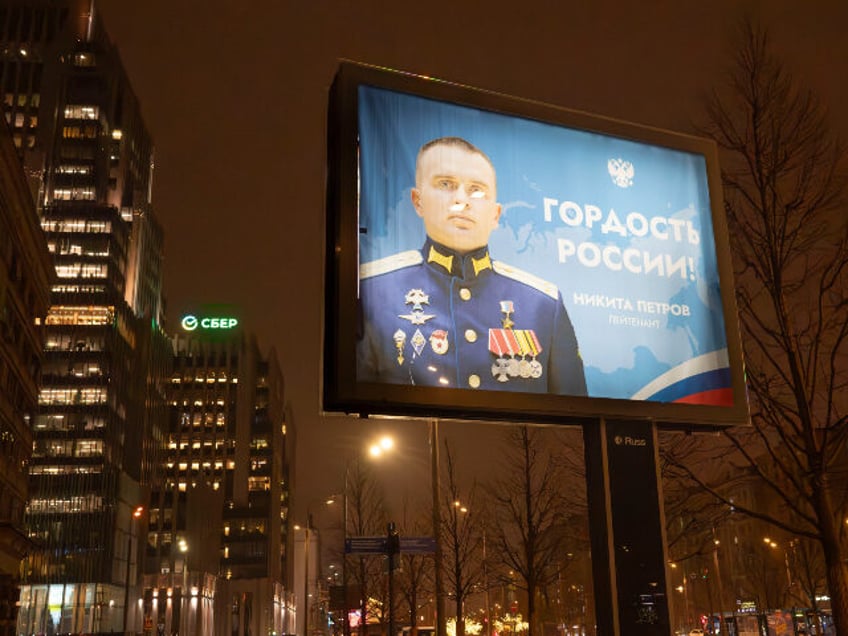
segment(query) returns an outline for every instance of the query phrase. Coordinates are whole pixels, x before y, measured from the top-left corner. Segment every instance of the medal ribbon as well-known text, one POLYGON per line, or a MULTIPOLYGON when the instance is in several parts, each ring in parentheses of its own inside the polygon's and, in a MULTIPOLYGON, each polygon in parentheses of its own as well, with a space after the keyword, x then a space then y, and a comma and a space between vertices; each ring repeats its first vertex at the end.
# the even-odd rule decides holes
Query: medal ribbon
POLYGON ((523 345, 526 345, 526 349, 524 349, 524 353, 528 353, 535 358, 543 350, 536 335, 534 330, 530 329, 528 330, 516 330, 520 331, 523 345))
POLYGON ((526 356, 527 354, 531 353, 532 349, 527 333, 527 330, 514 330, 515 336, 520 346, 520 352, 522 356, 526 356))
POLYGON ((506 339, 509 350, 510 355, 514 356, 522 351, 515 334, 514 330, 510 329, 504 329, 506 339))
POLYGON ((499 329, 489 329, 489 351, 501 357, 506 349, 506 343, 502 333, 505 330, 499 329))

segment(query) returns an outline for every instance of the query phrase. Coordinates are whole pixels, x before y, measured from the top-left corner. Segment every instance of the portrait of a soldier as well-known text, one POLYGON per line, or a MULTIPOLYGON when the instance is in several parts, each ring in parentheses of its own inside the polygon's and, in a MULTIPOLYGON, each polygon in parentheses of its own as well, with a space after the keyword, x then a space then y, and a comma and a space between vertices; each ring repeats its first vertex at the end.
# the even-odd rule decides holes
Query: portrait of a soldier
POLYGON ((417 155, 411 201, 428 234, 423 247, 360 265, 361 332, 357 347, 357 381, 581 396, 586 394, 586 383, 575 332, 556 285, 494 259, 489 252, 489 237, 498 225, 502 210, 497 198, 496 172, 490 158, 478 148, 460 137, 441 137, 423 145, 417 155))

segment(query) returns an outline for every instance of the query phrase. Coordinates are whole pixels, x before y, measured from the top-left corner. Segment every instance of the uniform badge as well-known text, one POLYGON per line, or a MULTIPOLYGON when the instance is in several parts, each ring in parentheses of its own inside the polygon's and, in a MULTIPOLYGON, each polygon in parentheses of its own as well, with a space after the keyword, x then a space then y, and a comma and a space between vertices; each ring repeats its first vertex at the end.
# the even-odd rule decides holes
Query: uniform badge
POLYGON ((411 343, 416 355, 420 355, 426 345, 426 339, 421 332, 420 329, 416 329, 411 340, 411 343))
POLYGON ((435 315, 424 313, 424 305, 429 305, 429 295, 420 289, 411 289, 405 294, 404 301, 406 305, 412 305, 411 313, 405 314, 399 314, 398 317, 409 321, 414 325, 423 325, 428 320, 432 319, 435 315))
POLYGON ((429 295, 425 293, 422 289, 410 289, 405 296, 405 305, 413 304, 412 311, 423 311, 423 304, 429 304, 429 295))
POLYGON ((405 345, 406 339, 406 335, 404 331, 398 329, 393 335, 394 343, 398 353, 397 358, 398 365, 402 365, 404 360, 403 351, 405 345))
POLYGON ((413 312, 409 314, 399 314, 398 317, 409 321, 414 325, 423 325, 426 321, 435 317, 435 315, 426 314, 422 311, 420 312, 413 312))
POLYGON ((430 344, 433 351, 439 355, 444 355, 449 350, 448 333, 444 330, 435 330, 430 337, 430 344))

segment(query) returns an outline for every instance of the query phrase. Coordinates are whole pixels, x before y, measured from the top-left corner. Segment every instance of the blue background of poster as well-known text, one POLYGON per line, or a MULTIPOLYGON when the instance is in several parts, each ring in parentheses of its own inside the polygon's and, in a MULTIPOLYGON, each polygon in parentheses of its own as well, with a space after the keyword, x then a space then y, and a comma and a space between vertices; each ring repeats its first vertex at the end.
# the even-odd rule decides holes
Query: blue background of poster
POLYGON ((427 141, 442 136, 461 136, 490 156, 497 173, 498 200, 504 206, 500 224, 490 238, 491 256, 553 282, 559 287, 576 332, 585 366, 590 397, 671 401, 712 389, 730 387, 730 375, 704 156, 370 87, 359 87, 360 181, 360 237, 360 264, 402 251, 420 248, 425 238, 421 220, 415 213, 410 198, 418 149, 427 141), (654 256, 665 253, 672 262, 685 257, 687 274, 669 276, 611 268, 571 254, 561 259, 559 239, 575 245, 590 243, 589 256, 612 245, 621 262, 621 251, 630 248, 654 256), (603 226, 611 210, 623 224, 632 211, 649 220, 659 217, 689 222, 701 238, 698 243, 689 242, 685 229, 677 241, 672 228, 661 222, 669 238, 653 235, 635 236, 627 230, 624 236, 603 226), (600 209, 600 221, 570 225, 560 218, 559 203, 573 201, 585 212, 590 205, 600 209), (621 188, 611 174, 607 162, 620 158, 634 167, 632 184, 621 188), (689 315, 663 314, 655 303, 688 307, 689 315), (545 220, 545 198, 557 201, 548 205, 551 220, 545 220))

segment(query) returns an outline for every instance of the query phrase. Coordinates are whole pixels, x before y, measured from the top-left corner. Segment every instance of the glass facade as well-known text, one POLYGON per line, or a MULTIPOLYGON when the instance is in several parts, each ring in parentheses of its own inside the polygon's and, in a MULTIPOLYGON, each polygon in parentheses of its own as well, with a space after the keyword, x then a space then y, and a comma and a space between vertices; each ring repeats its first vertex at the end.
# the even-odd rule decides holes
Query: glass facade
POLYGON ((11 129, 13 145, 22 164, 55 267, 50 308, 45 317, 42 383, 37 393, 38 410, 32 421, 32 459, 29 465, 30 501, 25 514, 26 531, 37 546, 23 564, 18 633, 123 631, 133 626, 125 603, 139 582, 139 549, 147 529, 131 514, 156 484, 165 418, 163 381, 169 375, 170 349, 162 328, 162 232, 152 214, 149 196, 152 168, 152 142, 140 114, 140 108, 117 55, 90 3, 47 0, 11 0, 0 7, 0 92, 4 116, 11 129))

